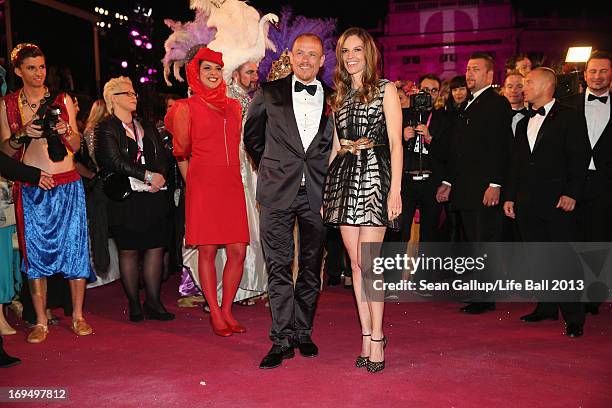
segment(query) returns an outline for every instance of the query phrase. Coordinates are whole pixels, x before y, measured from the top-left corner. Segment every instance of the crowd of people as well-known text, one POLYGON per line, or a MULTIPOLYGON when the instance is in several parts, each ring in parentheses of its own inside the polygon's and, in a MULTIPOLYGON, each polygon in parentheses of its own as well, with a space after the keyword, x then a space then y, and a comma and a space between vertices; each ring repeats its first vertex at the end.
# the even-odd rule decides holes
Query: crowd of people
MULTIPOLYGON (((186 251, 196 251, 194 276, 206 299, 213 333, 225 337, 248 331, 233 315, 232 308, 239 289, 268 293, 272 321, 270 336, 273 344, 259 368, 276 368, 298 351, 307 358, 319 355, 312 333, 324 254, 329 286, 338 284, 341 272, 354 290, 363 343, 354 365, 375 374, 385 368, 384 301, 360 295, 365 291, 361 244, 386 241, 549 242, 612 242, 612 137, 610 133, 611 54, 595 51, 585 66, 585 91, 561 100, 556 98, 557 76, 549 67, 532 67, 527 55, 518 55, 509 62, 502 87, 493 87, 495 61, 486 53, 474 53, 467 63, 466 74, 443 81, 433 73, 424 73, 415 84, 380 78, 380 55, 373 38, 364 28, 349 28, 338 38, 333 88, 316 78, 325 60, 322 40, 314 33, 297 36, 289 53, 292 70, 280 79, 258 84, 256 61, 250 61, 234 70, 232 84, 225 84, 223 54, 202 46, 185 66, 189 97, 168 97, 164 123, 156 126, 135 114, 140 99, 128 77, 111 78, 104 86, 103 98, 94 103, 82 130, 77 124, 75 103, 69 94, 47 89, 45 56, 35 44, 20 44, 11 53, 11 64, 24 86, 4 97, 0 109, 0 174, 14 181, 14 201, 25 293, 35 313, 27 342, 45 342, 54 319, 47 309, 56 306, 51 292, 69 293, 70 302, 58 302, 71 312, 73 333, 81 337, 93 333, 83 311, 86 283, 96 281, 96 270, 105 270, 110 263, 108 241, 112 237, 117 248, 120 279, 127 299, 129 321, 174 320, 161 301, 160 291, 172 257, 182 266, 186 251), (58 274, 63 291, 50 286, 58 274), (226 258, 219 268, 218 250, 223 249, 226 258), (414 237, 416 218, 419 224, 419 237, 414 237), (140 285, 145 289, 145 301, 141 303, 140 285), (299 259, 297 269, 293 266, 294 251, 299 259)), ((598 314, 599 304, 539 302, 534 311, 520 318, 527 323, 557 318, 561 309, 569 338, 582 336, 586 313, 598 314)), ((0 304, 12 303, 19 275, 2 275, 0 304)), ((496 309, 495 301, 485 297, 461 307, 462 312, 475 315, 496 309)), ((19 360, 6 354, 0 345, 0 366, 16 365, 19 360)), ((1 313, 2 334, 14 333, 1 313)))

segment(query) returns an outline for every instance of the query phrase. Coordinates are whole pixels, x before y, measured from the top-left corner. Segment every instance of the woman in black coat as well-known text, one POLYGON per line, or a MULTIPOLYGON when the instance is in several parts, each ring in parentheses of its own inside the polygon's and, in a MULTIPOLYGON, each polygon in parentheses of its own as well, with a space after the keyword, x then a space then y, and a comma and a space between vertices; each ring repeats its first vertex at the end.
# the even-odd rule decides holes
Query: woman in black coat
POLYGON ((145 317, 157 320, 172 320, 174 315, 167 312, 160 300, 160 292, 164 250, 168 245, 170 237, 169 206, 165 190, 165 177, 167 169, 167 159, 157 130, 150 123, 133 119, 137 103, 137 96, 128 77, 118 77, 110 80, 104 87, 104 98, 111 116, 98 123, 95 129, 95 157, 102 173, 115 173, 129 177, 133 191, 122 201, 108 201, 108 216, 109 228, 119 250, 119 261, 121 280, 129 302, 129 317, 131 321, 142 321, 145 317), (142 309, 140 303, 139 288, 140 256, 141 252, 146 298, 142 309))

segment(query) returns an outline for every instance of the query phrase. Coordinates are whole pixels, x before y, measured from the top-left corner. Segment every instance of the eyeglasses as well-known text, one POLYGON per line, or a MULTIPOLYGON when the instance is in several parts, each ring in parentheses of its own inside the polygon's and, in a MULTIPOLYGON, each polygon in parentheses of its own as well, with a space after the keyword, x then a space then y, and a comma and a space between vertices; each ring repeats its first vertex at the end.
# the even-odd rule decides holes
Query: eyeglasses
POLYGON ((138 94, 135 92, 128 91, 124 92, 115 93, 112 95, 126 95, 130 97, 134 97, 138 98, 138 94))
POLYGON ((439 92, 439 89, 437 88, 431 88, 425 87, 421 89, 431 94, 435 94, 439 92))

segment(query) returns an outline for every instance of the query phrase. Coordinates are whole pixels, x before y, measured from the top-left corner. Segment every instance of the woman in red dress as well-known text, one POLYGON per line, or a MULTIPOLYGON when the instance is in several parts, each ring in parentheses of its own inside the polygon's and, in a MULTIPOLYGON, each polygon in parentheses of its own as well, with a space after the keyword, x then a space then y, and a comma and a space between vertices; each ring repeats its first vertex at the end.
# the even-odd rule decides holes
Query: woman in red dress
POLYGON ((229 336, 233 333, 243 333, 247 330, 235 320, 231 312, 232 303, 242 276, 247 244, 249 237, 244 191, 240 172, 239 151, 241 128, 241 107, 237 101, 226 96, 226 86, 222 74, 223 63, 222 54, 202 47, 186 67, 187 81, 194 95, 186 99, 177 101, 170 110, 165 119, 166 127, 173 136, 174 154, 177 159, 181 173, 186 182, 186 244, 198 247, 198 270, 200 282, 211 311, 211 323, 214 333, 221 336, 229 336), (220 309, 217 299, 215 261, 217 250, 221 246, 225 246, 227 258, 223 273, 222 305, 220 309))

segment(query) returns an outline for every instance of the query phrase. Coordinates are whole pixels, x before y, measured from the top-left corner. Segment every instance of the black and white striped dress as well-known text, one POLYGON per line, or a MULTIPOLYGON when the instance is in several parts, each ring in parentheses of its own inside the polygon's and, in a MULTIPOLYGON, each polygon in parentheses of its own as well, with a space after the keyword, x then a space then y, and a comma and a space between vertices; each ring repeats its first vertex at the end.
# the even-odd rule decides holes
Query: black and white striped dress
POLYGON ((389 81, 381 78, 378 88, 378 95, 367 105, 355 99, 355 90, 350 91, 334 118, 339 139, 357 140, 363 137, 369 138, 375 144, 371 149, 358 150, 356 155, 348 152, 336 156, 329 167, 324 191, 323 206, 324 222, 329 225, 384 226, 394 229, 399 229, 398 219, 389 222, 387 211, 387 198, 391 182, 391 169, 389 145, 385 118, 383 112, 383 102, 385 86, 389 81))

